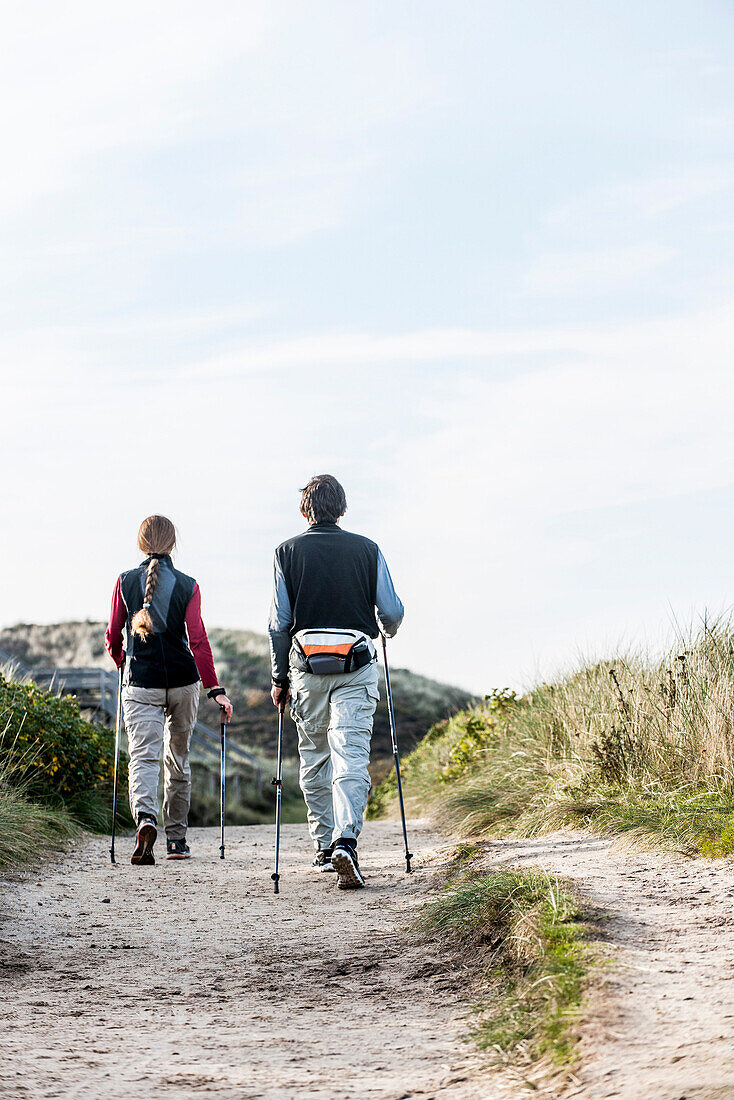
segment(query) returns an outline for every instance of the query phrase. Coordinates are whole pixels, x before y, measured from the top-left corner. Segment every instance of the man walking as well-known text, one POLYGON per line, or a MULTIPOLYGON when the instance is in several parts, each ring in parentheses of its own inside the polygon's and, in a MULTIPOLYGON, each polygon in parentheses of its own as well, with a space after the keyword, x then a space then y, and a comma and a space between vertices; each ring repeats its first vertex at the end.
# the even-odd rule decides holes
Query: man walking
POLYGON ((376 543, 362 536, 344 531, 338 524, 347 507, 344 489, 332 475, 317 475, 302 490, 301 513, 310 525, 304 533, 281 544, 275 552, 273 597, 269 627, 274 705, 281 708, 291 701, 291 712, 298 729, 301 785, 307 807, 309 828, 316 852, 314 866, 321 871, 337 870, 337 887, 347 889, 365 886, 357 857, 357 839, 362 828, 370 786, 368 767, 373 717, 379 698, 377 656, 373 641, 381 630, 392 638, 403 620, 403 605, 396 595, 384 557, 376 543))

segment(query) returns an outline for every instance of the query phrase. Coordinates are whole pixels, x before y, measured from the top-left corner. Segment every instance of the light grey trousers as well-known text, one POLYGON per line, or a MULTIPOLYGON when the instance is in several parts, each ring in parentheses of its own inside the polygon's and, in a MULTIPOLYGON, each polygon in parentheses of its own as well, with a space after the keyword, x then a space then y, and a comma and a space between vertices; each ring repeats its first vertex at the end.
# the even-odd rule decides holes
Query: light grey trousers
POLYGON ((123 711, 128 740, 129 764, 129 798, 133 819, 137 823, 139 813, 149 814, 158 820, 158 790, 161 752, 164 748, 164 791, 162 821, 168 840, 184 839, 186 833, 191 791, 191 776, 189 760, 189 746, 191 734, 197 715, 200 686, 198 682, 184 687, 157 689, 125 686, 122 693, 123 711))
POLYGON ((356 672, 345 674, 315 675, 291 669, 291 714, 297 726, 300 763, 300 783, 307 807, 309 830, 316 849, 328 847, 340 837, 357 838, 361 832, 370 786, 368 766, 374 712, 379 698, 377 664, 373 662, 356 672))

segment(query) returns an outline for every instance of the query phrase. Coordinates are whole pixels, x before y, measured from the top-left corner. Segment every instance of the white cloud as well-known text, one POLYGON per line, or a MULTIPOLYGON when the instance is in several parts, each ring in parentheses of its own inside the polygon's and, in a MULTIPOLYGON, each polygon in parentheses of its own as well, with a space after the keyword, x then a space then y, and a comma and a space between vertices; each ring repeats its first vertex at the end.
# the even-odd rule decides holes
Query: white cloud
MULTIPOLYGON (((162 0, 153 6, 134 0, 117 10, 86 1, 61 7, 46 0, 5 7, 2 19, 4 62, 0 78, 0 124, 3 134, 3 172, 0 178, 0 201, 5 217, 55 192, 85 190, 104 157, 121 148, 133 157, 199 142, 203 159, 215 153, 215 164, 235 142, 245 168, 217 177, 221 186, 238 188, 252 208, 243 212, 248 235, 257 228, 257 205, 275 232, 278 218, 292 227, 301 214, 317 228, 333 225, 328 202, 341 177, 350 178, 371 164, 379 131, 429 104, 435 92, 415 41, 364 35, 365 13, 316 4, 305 10, 296 0, 280 0, 266 5, 213 0, 205 8, 196 3, 162 0), (295 181, 304 178, 300 205, 295 181), (314 19, 321 15, 320 30, 316 34, 314 19), (277 197, 288 196, 292 209, 277 197)), ((201 212, 216 220, 216 210, 201 212)))
POLYGON ((668 173, 643 176, 593 187, 552 208, 545 219, 549 227, 581 236, 605 223, 610 224, 648 222, 661 218, 687 205, 729 189, 734 183, 734 165, 671 169, 668 173))
POLYGON ((3 131, 4 165, 0 181, 0 198, 4 210, 27 205, 32 199, 79 183, 78 173, 90 171, 89 159, 122 144, 140 148, 176 136, 183 137, 196 121, 197 102, 193 93, 199 83, 255 50, 275 22, 267 6, 212 4, 205 10, 190 4, 165 0, 152 6, 135 0, 118 10, 87 2, 61 6, 44 0, 4 7, 2 22, 4 64, 0 76, 0 125, 3 131), (190 94, 181 99, 184 87, 190 94))
POLYGON ((673 249, 653 244, 641 244, 627 247, 573 251, 561 251, 537 255, 531 262, 524 279, 525 289, 532 294, 567 296, 583 293, 600 295, 633 285, 662 266, 676 255, 673 249))
MULTIPOLYGON (((124 533, 144 508, 171 508, 187 534, 186 550, 204 576, 217 577, 206 594, 213 621, 257 628, 264 616, 271 546, 296 528, 295 491, 307 474, 331 467, 345 479, 350 496, 349 522, 383 542, 410 613, 394 651, 397 661, 477 687, 517 679, 615 631, 628 631, 652 613, 621 604, 615 613, 595 600, 596 624, 578 609, 581 595, 567 571, 584 568, 604 548, 575 533, 577 516, 608 516, 626 507, 682 498, 734 485, 734 381, 729 358, 734 330, 732 310, 722 310, 596 330, 564 328, 522 332, 443 330, 384 335, 318 335, 245 347, 233 357, 232 371, 213 369, 208 358, 195 370, 177 374, 174 390, 164 375, 94 370, 55 373, 44 368, 55 352, 39 342, 34 366, 26 353, 12 389, 19 414, 8 418, 4 441, 31 484, 42 486, 51 464, 60 485, 71 485, 81 469, 91 494, 102 488, 94 513, 72 508, 62 493, 43 503, 44 523, 63 530, 73 518, 86 543, 103 520, 122 547, 124 533), (130 495, 128 457, 148 454, 152 478, 130 495)), ((6 547, 15 524, 32 531, 37 501, 20 490, 6 509, 6 547)), ((104 601, 111 558, 107 551, 87 567, 85 591, 104 601)), ((58 561, 73 571, 76 548, 59 546, 58 561)), ((52 616, 55 596, 39 587, 33 593, 52 616)), ((95 612, 70 591, 68 600, 82 615, 95 612)), ((665 596, 657 609, 666 616, 665 596)))
MULTIPOLYGON (((630 505, 678 499, 734 485, 734 376, 730 364, 734 316, 728 308, 705 315, 626 326, 598 334, 580 333, 575 343, 588 356, 582 365, 564 362, 513 377, 493 378, 466 367, 425 395, 420 410, 421 429, 398 444, 392 457, 393 477, 406 488, 402 508, 391 520, 391 535, 399 548, 397 568, 406 579, 412 641, 431 665, 431 646, 420 639, 442 637, 446 653, 457 653, 453 675, 459 679, 468 648, 477 647, 475 685, 483 662, 487 682, 515 682, 536 671, 530 653, 544 672, 583 645, 608 638, 610 631, 625 629, 636 637, 650 608, 630 623, 627 602, 614 614, 594 596, 598 620, 592 625, 578 613, 579 591, 568 570, 584 566, 599 547, 574 537, 574 517, 584 514, 604 516, 630 505)), ((668 613, 664 603, 657 606, 659 616, 668 613)))
POLYGON ((564 333, 491 332, 457 329, 431 329, 401 334, 379 335, 372 333, 321 333, 248 345, 223 355, 192 363, 184 368, 184 373, 193 376, 213 378, 234 376, 256 370, 313 366, 340 366, 349 367, 390 363, 435 362, 447 359, 473 359, 541 352, 557 348, 564 338, 564 333))

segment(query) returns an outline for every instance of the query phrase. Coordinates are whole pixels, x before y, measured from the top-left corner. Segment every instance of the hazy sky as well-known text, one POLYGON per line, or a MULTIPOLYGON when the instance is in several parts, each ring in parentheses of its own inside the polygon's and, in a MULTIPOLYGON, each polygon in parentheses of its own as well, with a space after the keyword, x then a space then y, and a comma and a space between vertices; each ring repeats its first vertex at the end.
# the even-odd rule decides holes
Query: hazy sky
POLYGON ((734 603, 733 285, 734 11, 728 2, 375 1, 28 3, 3 8, 0 101, 3 165, 0 175, 2 433, 0 623, 105 617, 115 575, 136 563, 137 523, 152 510, 170 514, 181 530, 178 565, 200 579, 209 624, 265 629, 274 545, 301 529, 297 491, 314 472, 333 472, 344 481, 350 505, 345 525, 380 542, 408 612, 393 652, 396 663, 482 691, 549 673, 584 652, 657 637, 671 619, 734 603))

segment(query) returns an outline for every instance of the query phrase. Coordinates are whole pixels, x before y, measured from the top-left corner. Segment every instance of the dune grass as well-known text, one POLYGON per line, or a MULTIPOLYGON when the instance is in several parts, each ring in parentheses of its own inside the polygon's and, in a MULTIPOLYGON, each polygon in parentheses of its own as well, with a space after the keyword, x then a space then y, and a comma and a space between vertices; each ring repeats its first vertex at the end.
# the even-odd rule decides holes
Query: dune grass
MULTIPOLYGON (((419 933, 440 943, 458 965, 475 975, 476 1016, 472 1036, 482 1048, 492 1050, 504 1061, 531 1063, 546 1058, 555 1068, 570 1066, 575 1059, 575 1045, 591 956, 585 915, 577 898, 555 878, 538 871, 499 869, 489 874, 470 870, 451 880, 445 892, 422 910, 416 922, 419 933)), ((474 853, 459 853, 459 865, 474 853)))
POLYGON ((28 862, 52 852, 62 850, 72 838, 80 833, 80 828, 66 809, 51 809, 29 799, 24 790, 8 783, 6 774, 0 765, 0 869, 16 869, 28 862))
MULTIPOLYGON (((677 647, 658 660, 631 655, 589 664, 552 683, 542 683, 523 696, 496 691, 482 703, 433 728, 426 740, 403 762, 404 785, 411 807, 422 812, 429 808, 440 825, 465 836, 514 834, 530 836, 567 825, 626 835, 637 842, 660 845, 691 854, 722 856, 734 853, 734 633, 729 623, 703 623, 697 633, 680 638, 677 647)), ((376 816, 394 810, 394 779, 391 775, 372 796, 371 813, 376 816)))

